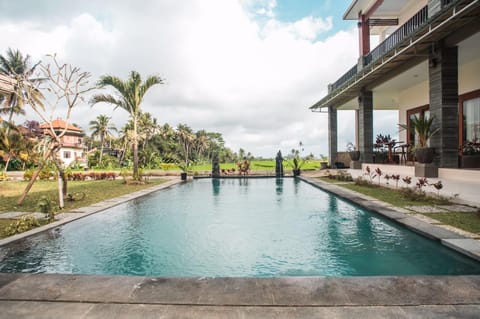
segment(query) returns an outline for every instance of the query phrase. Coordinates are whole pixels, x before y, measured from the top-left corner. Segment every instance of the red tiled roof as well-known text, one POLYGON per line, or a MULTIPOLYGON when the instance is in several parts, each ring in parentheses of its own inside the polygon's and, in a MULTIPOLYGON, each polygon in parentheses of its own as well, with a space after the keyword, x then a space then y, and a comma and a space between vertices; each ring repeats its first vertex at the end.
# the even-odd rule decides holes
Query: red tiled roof
MULTIPOLYGON (((65 121, 60 119, 56 119, 51 122, 53 127, 53 129, 63 129, 66 127, 66 123, 65 121)), ((67 129, 71 131, 83 132, 83 130, 73 125, 69 124, 68 125, 67 129)), ((40 128, 45 129, 49 129, 50 127, 49 123, 42 123, 40 126, 40 128)))

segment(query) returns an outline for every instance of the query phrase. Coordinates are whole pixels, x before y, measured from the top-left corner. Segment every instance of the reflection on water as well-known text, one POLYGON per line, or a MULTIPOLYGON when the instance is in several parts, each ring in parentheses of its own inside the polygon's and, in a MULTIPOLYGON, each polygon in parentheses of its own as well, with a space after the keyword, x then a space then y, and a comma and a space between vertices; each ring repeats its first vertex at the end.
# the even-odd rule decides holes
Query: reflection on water
POLYGON ((275 182, 276 188, 276 193, 277 195, 281 195, 283 192, 283 178, 276 178, 275 182))
POLYGON ((159 276, 240 276, 244 277, 285 276, 401 275, 420 274, 436 275, 457 274, 480 274, 479 264, 445 248, 438 243, 416 235, 340 199, 293 178, 250 179, 242 178, 202 179, 174 187, 85 218, 13 245, 0 249, 0 272, 38 272, 159 276))

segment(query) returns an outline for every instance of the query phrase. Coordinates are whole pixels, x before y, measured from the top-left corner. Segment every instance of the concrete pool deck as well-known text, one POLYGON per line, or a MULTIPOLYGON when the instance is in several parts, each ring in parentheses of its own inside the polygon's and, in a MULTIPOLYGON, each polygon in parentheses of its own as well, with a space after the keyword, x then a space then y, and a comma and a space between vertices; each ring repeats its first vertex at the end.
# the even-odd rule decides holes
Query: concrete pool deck
MULTIPOLYGON (((164 278, 121 276, 102 276, 47 274, 0 274, 0 318, 182 318, 480 318, 480 276, 427 276, 351 277, 222 278, 164 278)), ((440 227, 422 221, 386 204, 340 187, 313 179, 301 178, 307 182, 327 190, 392 219, 412 229, 476 258, 480 256, 478 241, 440 227)), ((73 217, 60 222, 65 223, 92 214, 155 191, 177 184, 177 179, 155 187, 93 205, 84 209, 78 209, 73 217)))
POLYGON ((194 318, 477 318, 480 313, 480 276, 351 277, 335 278, 311 277, 263 278, 160 278, 113 276, 54 275, 44 274, 0 274, 0 318, 194 318))

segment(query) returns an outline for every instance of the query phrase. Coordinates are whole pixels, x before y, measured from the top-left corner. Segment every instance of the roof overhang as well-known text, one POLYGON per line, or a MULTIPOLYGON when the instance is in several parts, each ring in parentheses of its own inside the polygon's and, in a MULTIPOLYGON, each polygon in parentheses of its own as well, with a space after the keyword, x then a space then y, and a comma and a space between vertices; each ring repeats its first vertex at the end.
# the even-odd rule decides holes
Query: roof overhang
POLYGON ((359 72, 347 82, 336 90, 330 93, 322 99, 310 107, 311 111, 330 107, 339 108, 358 96, 362 89, 369 89, 387 80, 413 66, 416 65, 427 56, 432 44, 449 36, 453 31, 470 25, 478 27, 477 19, 480 14, 480 0, 474 1, 459 1, 464 6, 458 6, 446 11, 416 32, 415 35, 406 39, 398 45, 395 49, 385 55, 359 72))

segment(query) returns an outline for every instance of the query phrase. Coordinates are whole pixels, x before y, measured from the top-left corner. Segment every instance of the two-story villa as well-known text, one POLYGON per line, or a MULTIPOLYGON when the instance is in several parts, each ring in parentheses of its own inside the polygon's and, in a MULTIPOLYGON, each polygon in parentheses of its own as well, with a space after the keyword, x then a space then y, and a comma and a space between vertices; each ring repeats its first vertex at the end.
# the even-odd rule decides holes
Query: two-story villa
MULTIPOLYGON (((439 129, 439 133, 430 138, 430 146, 435 148, 435 165, 440 168, 460 168, 462 161, 461 146, 468 142, 480 142, 480 0, 354 0, 344 14, 343 19, 358 21, 359 35, 359 58, 356 64, 335 82, 328 86, 328 95, 310 107, 314 111, 328 111, 329 139, 329 159, 332 165, 337 157, 337 110, 356 110, 356 144, 361 154, 360 162, 373 163, 374 136, 373 127, 373 110, 398 110, 400 123, 408 123, 413 116, 434 116, 434 127, 439 129), (371 35, 379 37, 379 45, 373 48, 370 44, 371 35)), ((399 139, 411 145, 415 144, 415 132, 401 131, 399 139)))
POLYGON ((83 138, 85 135, 82 129, 75 126, 71 124, 67 124, 64 120, 56 119, 49 123, 44 123, 40 125, 40 128, 44 130, 44 134, 51 135, 50 130, 50 125, 54 130, 57 135, 61 134, 66 127, 67 129, 65 133, 61 138, 62 146, 59 151, 59 157, 67 167, 74 162, 77 162, 81 165, 85 167, 87 166, 87 158, 85 150, 85 146, 83 142, 83 138))

